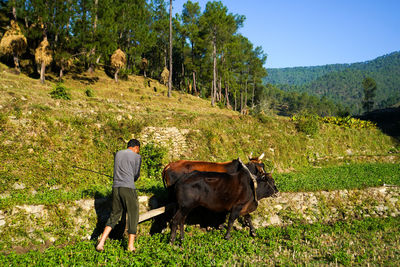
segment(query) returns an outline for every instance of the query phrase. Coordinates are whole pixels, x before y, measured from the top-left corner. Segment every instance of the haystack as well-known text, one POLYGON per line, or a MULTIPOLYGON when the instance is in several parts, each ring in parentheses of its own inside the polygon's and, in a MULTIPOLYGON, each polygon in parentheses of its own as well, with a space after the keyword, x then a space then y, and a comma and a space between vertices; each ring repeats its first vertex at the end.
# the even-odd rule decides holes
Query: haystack
POLYGON ((169 78, 169 71, 165 66, 161 74, 161 81, 165 86, 168 82, 169 78))
POLYGON ((126 56, 124 52, 120 49, 118 49, 112 54, 111 59, 111 65, 116 69, 120 69, 124 67, 126 63, 126 56))
POLYGON ((118 76, 119 70, 125 66, 126 62, 126 56, 124 52, 120 49, 118 49, 112 54, 111 59, 111 63, 112 67, 116 69, 114 76, 116 82, 118 82, 118 76))
POLYGON ((41 65, 40 75, 40 79, 43 84, 45 80, 45 67, 49 65, 52 61, 53 60, 52 53, 49 43, 46 36, 35 51, 35 61, 39 64, 41 65))
POLYGON ((148 60, 146 58, 142 58, 141 62, 141 66, 140 66, 144 73, 144 77, 146 77, 146 73, 148 66, 148 60))
POLYGON ((2 54, 8 54, 13 56, 14 60, 15 68, 19 70, 19 61, 18 57, 22 55, 25 51, 27 46, 27 41, 26 37, 22 34, 22 32, 17 23, 13 20, 12 19, 10 30, 6 31, 0 42, 0 50, 2 54))
POLYGON ((35 51, 35 61, 39 64, 43 64, 46 66, 47 66, 51 63, 53 58, 52 56, 52 52, 50 48, 50 45, 46 37, 44 40, 40 43, 38 47, 35 51))

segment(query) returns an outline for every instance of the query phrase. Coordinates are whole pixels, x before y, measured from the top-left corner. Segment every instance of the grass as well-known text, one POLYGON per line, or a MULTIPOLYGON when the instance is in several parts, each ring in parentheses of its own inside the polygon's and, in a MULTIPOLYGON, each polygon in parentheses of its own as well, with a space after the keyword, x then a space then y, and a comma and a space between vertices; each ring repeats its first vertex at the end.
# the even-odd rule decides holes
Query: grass
POLYGON ((170 246, 168 242, 169 234, 162 234, 139 236, 137 243, 138 250, 136 254, 126 252, 126 241, 110 240, 105 244, 106 253, 97 253, 94 248, 95 243, 91 241, 85 241, 61 247, 52 247, 44 251, 32 251, 25 254, 17 254, 13 252, 7 255, 0 255, 0 260, 4 266, 13 266, 17 265, 32 266, 76 265, 80 266, 115 265, 152 266, 156 265, 179 266, 257 265, 277 265, 292 266, 301 264, 312 265, 327 265, 331 264, 352 265, 391 265, 396 266, 400 264, 400 218, 388 218, 374 219, 370 218, 362 221, 354 221, 340 222, 330 225, 319 224, 309 225, 296 225, 284 227, 270 227, 257 230, 257 238, 251 238, 246 231, 234 231, 230 241, 224 240, 222 231, 215 231, 205 232, 191 227, 187 227, 186 241, 180 246, 170 246))
POLYGON ((338 166, 332 166, 317 168, 309 168, 289 173, 276 174, 275 179, 279 190, 285 192, 311 191, 328 190, 354 189, 358 189, 381 186, 384 184, 395 185, 400 186, 400 164, 380 163, 369 163, 353 164, 355 163, 338 166))

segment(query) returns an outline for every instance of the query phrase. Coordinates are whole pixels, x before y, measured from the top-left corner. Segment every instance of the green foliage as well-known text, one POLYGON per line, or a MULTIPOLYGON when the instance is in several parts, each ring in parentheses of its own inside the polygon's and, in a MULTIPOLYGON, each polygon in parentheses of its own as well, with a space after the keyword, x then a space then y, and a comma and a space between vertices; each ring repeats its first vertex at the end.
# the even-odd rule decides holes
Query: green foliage
POLYGON ((353 118, 349 116, 345 117, 327 117, 319 118, 320 121, 326 123, 337 125, 345 128, 358 129, 363 129, 361 128, 370 129, 374 129, 376 128, 376 124, 370 121, 361 120, 356 118, 353 118))
POLYGON ((152 178, 161 178, 161 174, 163 167, 165 163, 164 160, 167 153, 167 149, 161 146, 159 146, 153 143, 149 143, 147 144, 141 148, 141 152, 140 153, 142 157, 142 170, 146 175, 147 177, 152 178))
POLYGON ((8 117, 6 113, 1 112, 0 115, 0 130, 4 130, 3 129, 7 123, 8 121, 8 117))
POLYGON ((360 101, 360 97, 363 93, 362 82, 367 75, 376 81, 377 88, 375 100, 376 108, 385 108, 395 104, 400 101, 400 96, 398 90, 398 84, 400 84, 400 76, 398 75, 400 67, 400 52, 397 51, 390 54, 379 57, 373 60, 359 63, 349 64, 341 64, 310 67, 302 67, 278 69, 268 69, 268 76, 264 81, 278 86, 281 90, 301 93, 305 92, 312 95, 325 96, 337 103, 339 103, 349 108, 352 114, 360 114, 362 110, 360 101))
POLYGON ((94 92, 92 88, 87 88, 85 91, 85 95, 88 97, 94 97, 94 92))
POLYGON ((345 189, 359 189, 369 187, 373 187, 382 186, 383 184, 400 185, 400 167, 398 164, 380 163, 366 163, 362 164, 348 164, 341 166, 334 166, 319 168, 308 168, 301 171, 286 173, 274 174, 274 176, 278 189, 285 192, 289 191, 293 192, 304 191, 336 190, 345 189))
POLYGON ((377 85, 375 81, 375 80, 370 77, 365 77, 362 83, 364 91, 364 97, 362 103, 363 107, 366 112, 370 112, 372 109, 374 105, 374 99, 376 95, 377 85))
POLYGON ((71 95, 68 88, 63 85, 64 84, 59 83, 54 87, 53 91, 50 92, 51 97, 55 99, 71 100, 71 95))
POLYGON ((296 126, 298 130, 299 131, 305 133, 306 135, 315 136, 319 133, 319 123, 318 116, 310 114, 306 114, 298 117, 294 117, 297 123, 296 126))
POLYGON ((332 224, 292 225, 284 227, 265 227, 257 230, 257 238, 250 237, 246 231, 233 231, 231 240, 227 241, 223 237, 223 232, 216 230, 205 232, 189 226, 185 226, 190 233, 180 247, 168 245, 169 234, 139 235, 137 241, 137 252, 133 254, 126 251, 126 240, 107 240, 105 247, 105 253, 95 252, 95 241, 84 241, 64 246, 53 246, 43 251, 31 251, 25 254, 18 254, 14 252, 6 255, 0 253, 0 260, 4 266, 35 266, 39 265, 50 266, 97 266, 102 265, 199 266, 267 265, 271 266, 312 265, 375 265, 379 266, 392 265, 397 266, 400 262, 398 251, 400 236, 398 218, 371 218, 358 221, 337 222, 332 224))
POLYGON ((312 122, 308 122, 311 120, 312 121, 316 120, 320 122, 325 123, 331 124, 346 128, 353 129, 376 129, 376 124, 370 121, 363 120, 355 118, 349 116, 345 117, 332 117, 334 116, 321 117, 313 115, 296 115, 291 117, 291 120, 297 122, 299 130, 304 132, 307 131, 313 132, 312 122), (304 131, 300 129, 306 129, 304 131), (301 124, 301 128, 299 127, 301 124))

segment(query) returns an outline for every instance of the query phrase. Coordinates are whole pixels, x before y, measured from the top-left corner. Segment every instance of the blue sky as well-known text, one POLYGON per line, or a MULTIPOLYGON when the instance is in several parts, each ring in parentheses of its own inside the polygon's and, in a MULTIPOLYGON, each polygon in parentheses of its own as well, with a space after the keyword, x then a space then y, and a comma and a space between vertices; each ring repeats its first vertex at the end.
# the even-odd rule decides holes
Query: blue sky
MULTIPOLYGON (((244 35, 256 46, 261 46, 268 56, 266 66, 267 68, 321 65, 339 63, 351 63, 370 60, 388 53, 400 50, 400 0, 252 0, 223 0, 222 2, 228 9, 230 13, 244 15, 246 19, 244 27, 239 30, 244 35)), ((181 13, 182 7, 186 0, 173 0, 173 13, 181 13)), ((199 3, 203 11, 207 1, 203 0, 194 1, 199 3)))

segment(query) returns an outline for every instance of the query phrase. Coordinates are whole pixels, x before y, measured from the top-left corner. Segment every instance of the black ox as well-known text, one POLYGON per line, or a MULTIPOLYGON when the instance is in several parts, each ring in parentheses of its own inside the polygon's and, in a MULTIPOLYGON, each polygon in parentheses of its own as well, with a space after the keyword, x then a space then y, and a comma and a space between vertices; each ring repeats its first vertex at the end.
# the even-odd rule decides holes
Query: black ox
POLYGON ((250 227, 251 234, 254 235, 254 228, 251 222, 250 213, 257 209, 258 204, 258 200, 267 197, 276 195, 278 191, 275 185, 275 181, 270 174, 261 175, 257 177, 251 174, 248 168, 239 160, 240 164, 238 171, 232 174, 226 173, 194 171, 186 175, 184 179, 180 179, 175 185, 175 194, 178 208, 171 222, 171 236, 170 241, 172 245, 176 238, 176 231, 179 224, 180 226, 181 240, 184 240, 184 223, 187 216, 192 209, 201 206, 213 211, 218 212, 228 211, 230 214, 225 238, 229 239, 232 226, 235 220, 240 216, 244 216, 245 220, 250 227))

